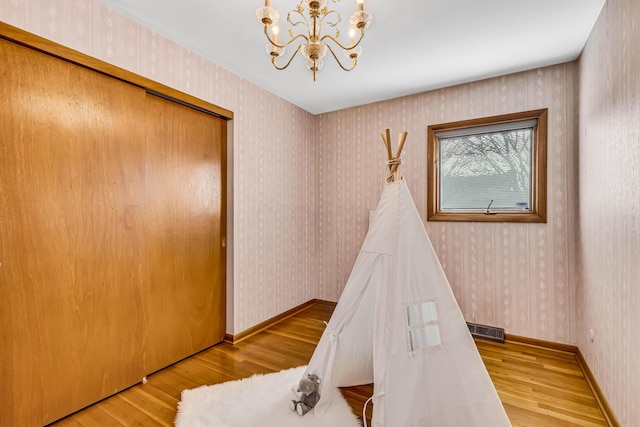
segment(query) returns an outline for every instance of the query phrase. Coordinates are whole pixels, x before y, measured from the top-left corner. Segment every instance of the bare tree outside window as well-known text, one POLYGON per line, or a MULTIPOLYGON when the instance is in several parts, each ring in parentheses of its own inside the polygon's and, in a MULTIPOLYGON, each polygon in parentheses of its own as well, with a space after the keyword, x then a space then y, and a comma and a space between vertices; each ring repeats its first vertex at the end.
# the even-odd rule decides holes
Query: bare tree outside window
POLYGON ((530 128, 452 138, 440 138, 441 190, 442 196, 441 209, 446 210, 464 209, 473 210, 485 209, 490 205, 495 210, 530 210, 532 129, 530 128))

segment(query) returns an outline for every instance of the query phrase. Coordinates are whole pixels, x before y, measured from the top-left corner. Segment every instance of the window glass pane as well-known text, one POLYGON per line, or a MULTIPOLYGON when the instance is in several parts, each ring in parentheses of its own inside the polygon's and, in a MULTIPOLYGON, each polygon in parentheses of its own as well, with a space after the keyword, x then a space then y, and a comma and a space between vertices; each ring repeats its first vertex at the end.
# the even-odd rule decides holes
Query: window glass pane
POLYGON ((436 305, 435 301, 427 301, 429 302, 424 302, 422 303, 422 307, 423 321, 426 322, 430 322, 437 321, 437 316, 436 305))
POLYGON ((440 337, 439 326, 436 324, 432 325, 427 325, 425 328, 426 342, 426 346, 429 347, 437 346, 441 344, 441 339, 440 337))
POLYGON ((461 210, 484 211, 490 206, 491 211, 531 211, 531 163, 533 128, 527 128, 440 139, 441 191, 440 208, 443 211, 461 210))
POLYGON ((410 337, 411 351, 415 351, 420 349, 424 347, 422 335, 422 330, 420 329, 409 330, 410 333, 410 337))
POLYGON ((414 304, 407 307, 408 322, 409 326, 414 326, 421 323, 419 315, 419 305, 415 304, 414 304))

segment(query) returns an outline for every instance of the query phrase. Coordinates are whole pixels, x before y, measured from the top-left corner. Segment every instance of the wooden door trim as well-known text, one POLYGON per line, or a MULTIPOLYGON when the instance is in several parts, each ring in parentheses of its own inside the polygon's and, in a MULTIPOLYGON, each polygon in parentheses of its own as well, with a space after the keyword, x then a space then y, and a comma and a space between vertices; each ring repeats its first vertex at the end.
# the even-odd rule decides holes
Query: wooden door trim
POLYGON ((233 119, 233 112, 218 106, 129 71, 77 51, 0 21, 0 37, 7 40, 92 70, 126 82, 156 93, 164 95, 185 104, 191 105, 226 120, 233 119))

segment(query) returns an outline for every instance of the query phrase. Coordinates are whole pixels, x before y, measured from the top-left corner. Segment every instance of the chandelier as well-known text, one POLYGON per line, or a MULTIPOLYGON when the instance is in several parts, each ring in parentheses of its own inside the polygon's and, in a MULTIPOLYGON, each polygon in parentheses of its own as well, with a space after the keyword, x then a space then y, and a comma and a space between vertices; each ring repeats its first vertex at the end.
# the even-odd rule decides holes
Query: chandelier
MULTIPOLYGON (((357 10, 350 16, 349 43, 345 44, 339 41, 340 31, 337 26, 341 21, 341 16, 337 11, 328 9, 326 0, 300 0, 297 6, 288 12, 287 21, 290 26, 288 33, 289 39, 283 43, 278 41, 279 28, 277 24, 279 17, 278 12, 270 6, 270 0, 265 0, 265 5, 256 11, 257 19, 264 24, 264 32, 268 41, 266 49, 271 57, 271 62, 276 69, 283 70, 287 68, 300 51, 307 60, 305 65, 311 72, 314 80, 324 64, 323 59, 327 53, 331 54, 342 69, 346 71, 353 71, 362 52, 360 44, 364 36, 364 29, 371 25, 372 15, 363 9, 364 0, 356 0, 357 10), (295 42, 299 42, 298 46, 286 62, 282 65, 278 65, 278 59, 284 55, 286 48, 295 42), (336 53, 337 48, 341 49, 350 62, 345 65, 341 62, 336 53), (323 25, 329 28, 326 34, 322 33, 323 25), (308 10, 305 15, 305 5, 308 10), (359 34, 356 40, 356 32, 359 34)), ((341 0, 331 0, 335 3, 341 0)))

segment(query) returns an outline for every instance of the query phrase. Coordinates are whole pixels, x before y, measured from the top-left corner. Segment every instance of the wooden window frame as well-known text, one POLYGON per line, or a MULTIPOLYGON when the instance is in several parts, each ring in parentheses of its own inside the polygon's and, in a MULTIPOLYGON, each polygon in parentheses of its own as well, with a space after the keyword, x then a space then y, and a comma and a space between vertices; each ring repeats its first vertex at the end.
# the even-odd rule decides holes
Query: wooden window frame
POLYGON ((541 109, 509 114, 447 123, 428 126, 428 162, 427 166, 428 182, 427 221, 497 222, 546 223, 547 197, 546 192, 547 182, 547 121, 548 109, 541 109), (451 130, 518 121, 537 119, 537 123, 533 133, 531 180, 532 204, 530 212, 444 212, 439 209, 440 203, 440 173, 438 161, 440 155, 439 148, 439 140, 435 133, 447 130, 451 130))

